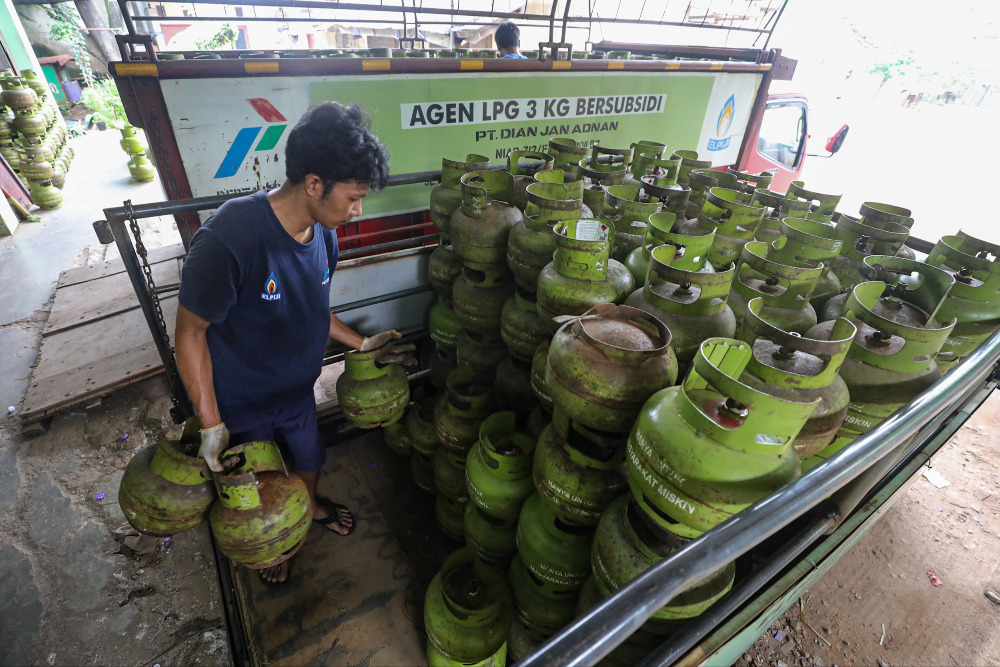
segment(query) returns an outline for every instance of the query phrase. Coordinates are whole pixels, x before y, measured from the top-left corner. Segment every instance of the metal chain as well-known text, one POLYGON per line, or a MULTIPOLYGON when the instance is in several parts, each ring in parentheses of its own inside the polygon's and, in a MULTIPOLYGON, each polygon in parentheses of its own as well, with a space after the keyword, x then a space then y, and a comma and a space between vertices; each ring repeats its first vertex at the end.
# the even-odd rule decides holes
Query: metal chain
MULTIPOLYGON (((167 348, 173 356, 174 352, 156 288, 147 255, 147 251, 142 241, 141 231, 135 215, 131 200, 126 200, 123 206, 135 244, 135 250, 145 277, 146 293, 155 308, 158 323, 157 332, 166 350, 167 348)), ((178 396, 182 386, 176 364, 164 364, 171 393, 171 400, 174 407, 179 409, 180 405, 178 396)))

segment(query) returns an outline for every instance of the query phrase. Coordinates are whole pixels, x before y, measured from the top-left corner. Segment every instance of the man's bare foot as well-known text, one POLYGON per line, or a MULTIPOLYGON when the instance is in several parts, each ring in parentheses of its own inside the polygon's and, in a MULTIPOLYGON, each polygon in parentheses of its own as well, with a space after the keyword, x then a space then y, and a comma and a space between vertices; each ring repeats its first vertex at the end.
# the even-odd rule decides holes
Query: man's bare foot
POLYGON ((317 498, 314 504, 313 520, 323 525, 328 529, 340 535, 350 535, 354 529, 354 517, 346 506, 324 499, 317 498))
POLYGON ((264 568, 259 571, 261 577, 265 582, 272 583, 282 583, 287 581, 290 571, 290 559, 270 567, 264 568))

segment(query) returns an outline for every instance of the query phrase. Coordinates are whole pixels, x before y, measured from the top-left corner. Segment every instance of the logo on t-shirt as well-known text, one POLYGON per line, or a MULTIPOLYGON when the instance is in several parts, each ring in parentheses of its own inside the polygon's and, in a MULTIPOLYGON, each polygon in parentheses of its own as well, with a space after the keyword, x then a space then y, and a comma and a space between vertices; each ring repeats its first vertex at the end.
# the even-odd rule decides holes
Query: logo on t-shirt
POLYGON ((325 270, 322 282, 322 285, 325 285, 329 283, 330 278, 329 261, 327 261, 325 270))
POLYGON ((276 301, 281 299, 281 294, 278 287, 277 281, 273 272, 272 272, 265 284, 264 291, 261 295, 262 300, 269 301, 276 301))

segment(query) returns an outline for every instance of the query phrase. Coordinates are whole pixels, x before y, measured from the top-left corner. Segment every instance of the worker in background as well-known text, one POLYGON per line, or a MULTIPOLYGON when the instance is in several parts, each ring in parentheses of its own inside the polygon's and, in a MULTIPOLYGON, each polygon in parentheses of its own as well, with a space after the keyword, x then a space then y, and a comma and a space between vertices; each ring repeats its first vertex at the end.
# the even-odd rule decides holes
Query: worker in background
POLYGON ((520 41, 520 31, 516 24, 508 21, 500 24, 497 29, 494 37, 498 50, 500 58, 525 59, 525 56, 521 55, 519 51, 520 41))
MULTIPOLYGON (((382 349, 386 361, 397 360, 402 347, 387 344, 401 335, 391 330, 366 339, 330 313, 330 282, 339 254, 336 229, 362 213, 362 197, 387 185, 389 155, 369 129, 367 117, 357 105, 346 107, 328 102, 309 108, 289 135, 285 150, 286 180, 279 188, 226 201, 194 235, 183 270, 175 335, 177 364, 202 426, 200 454, 215 473, 225 470, 219 458, 230 442, 269 441, 278 443, 288 467, 303 478, 311 499, 313 520, 341 536, 352 533, 356 520, 345 505, 316 497, 316 487, 326 453, 319 436, 313 386, 320 373, 326 345, 330 338, 356 350, 382 349)), ((287 581, 290 561, 260 571, 265 582, 287 581)))

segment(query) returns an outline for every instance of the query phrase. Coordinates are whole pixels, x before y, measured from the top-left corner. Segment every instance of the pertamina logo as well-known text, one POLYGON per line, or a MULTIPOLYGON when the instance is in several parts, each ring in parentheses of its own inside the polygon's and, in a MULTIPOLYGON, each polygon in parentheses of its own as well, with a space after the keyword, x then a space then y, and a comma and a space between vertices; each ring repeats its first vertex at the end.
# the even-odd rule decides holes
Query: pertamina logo
POLYGON ((273 150, 287 126, 287 119, 267 100, 263 98, 252 98, 247 100, 256 112, 263 118, 264 122, 272 124, 265 127, 249 127, 241 128, 221 163, 214 177, 215 179, 235 176, 253 146, 255 152, 273 150), (263 129, 263 134, 254 148, 254 142, 263 129))
POLYGON ((261 294, 261 299, 267 301, 276 301, 281 299, 281 295, 274 273, 272 272, 265 284, 264 290, 261 294))
POLYGON ((716 134, 718 138, 709 140, 707 147, 708 151, 720 151, 730 146, 731 136, 726 136, 730 129, 732 124, 735 110, 735 95, 730 95, 720 112, 717 122, 716 134))

